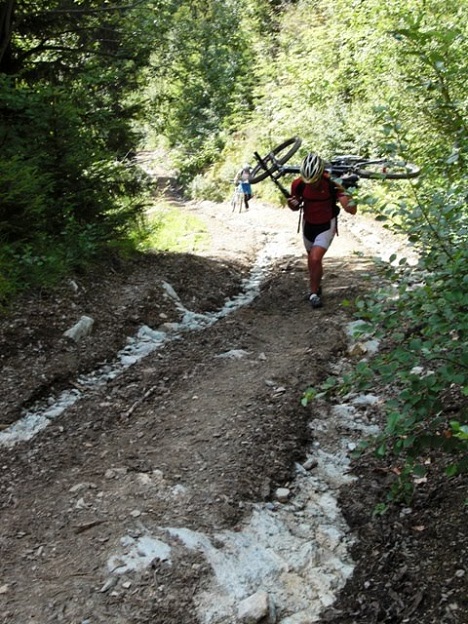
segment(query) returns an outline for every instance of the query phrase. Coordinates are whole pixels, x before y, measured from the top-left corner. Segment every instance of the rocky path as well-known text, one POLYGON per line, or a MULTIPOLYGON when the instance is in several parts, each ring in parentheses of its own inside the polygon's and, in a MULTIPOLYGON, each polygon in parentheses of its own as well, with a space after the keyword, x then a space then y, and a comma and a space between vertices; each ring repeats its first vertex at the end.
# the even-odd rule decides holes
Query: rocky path
MULTIPOLYGON (((0 615, 1 623, 134 624, 217 624, 259 622, 305 624, 318 621, 356 571, 352 549, 357 537, 349 528, 338 502, 340 487, 356 483, 349 474, 349 454, 362 435, 374 431, 380 419, 375 397, 350 397, 346 405, 333 407, 325 404, 303 407, 300 402, 304 389, 342 371, 353 362, 346 330, 351 318, 341 302, 363 292, 377 278, 370 258, 376 250, 365 244, 365 219, 359 223, 360 233, 352 234, 348 218, 343 218, 340 235, 326 259, 325 308, 313 312, 304 300, 306 281, 305 265, 294 214, 253 201, 250 213, 232 214, 227 204, 181 204, 180 208, 201 218, 211 243, 191 254, 151 256, 117 268, 47 300, 22 302, 3 323, 3 425, 0 437, 1 466, 0 615), (8 435, 27 412, 32 413, 46 404, 47 425, 26 441, 8 435), (82 314, 94 319, 93 333, 75 344, 62 335, 82 314), (78 398, 57 414, 50 416, 62 391, 77 390, 78 398), (92 375, 106 377, 93 385, 83 382, 92 375)), ((396 242, 389 237, 375 243, 387 250, 396 242)), ((351 609, 342 623, 353 622, 351 609)))

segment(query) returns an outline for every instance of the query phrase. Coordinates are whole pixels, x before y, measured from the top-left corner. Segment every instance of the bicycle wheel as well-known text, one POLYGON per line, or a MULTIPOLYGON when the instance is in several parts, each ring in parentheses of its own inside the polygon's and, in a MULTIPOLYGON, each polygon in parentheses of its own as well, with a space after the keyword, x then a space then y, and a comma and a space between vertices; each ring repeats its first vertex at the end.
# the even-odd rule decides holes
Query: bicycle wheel
POLYGON ((233 194, 231 201, 231 208, 233 213, 237 211, 241 213, 244 202, 244 196, 243 192, 242 192, 237 189, 236 189, 233 194))
POLYGON ((270 175, 278 171, 280 165, 286 163, 299 148, 302 142, 302 140, 298 137, 293 137, 276 146, 266 157, 262 158, 263 164, 259 162, 254 168, 251 174, 250 181, 252 185, 263 180, 270 175))
POLYGON ((420 172, 420 168, 414 164, 403 161, 398 161, 389 159, 365 160, 361 165, 357 167, 357 174, 363 178, 376 179, 405 179, 414 178, 418 176, 420 172))

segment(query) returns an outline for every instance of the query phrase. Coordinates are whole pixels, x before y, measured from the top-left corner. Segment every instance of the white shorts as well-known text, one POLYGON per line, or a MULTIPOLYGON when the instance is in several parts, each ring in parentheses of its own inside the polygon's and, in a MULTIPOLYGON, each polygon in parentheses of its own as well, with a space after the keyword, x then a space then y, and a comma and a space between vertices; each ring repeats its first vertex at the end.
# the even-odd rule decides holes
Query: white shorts
POLYGON ((315 235, 315 236, 312 240, 303 234, 303 240, 306 251, 309 252, 314 246, 318 246, 323 248, 328 249, 331 244, 336 233, 336 218, 333 218, 330 223, 330 228, 326 230, 315 235))

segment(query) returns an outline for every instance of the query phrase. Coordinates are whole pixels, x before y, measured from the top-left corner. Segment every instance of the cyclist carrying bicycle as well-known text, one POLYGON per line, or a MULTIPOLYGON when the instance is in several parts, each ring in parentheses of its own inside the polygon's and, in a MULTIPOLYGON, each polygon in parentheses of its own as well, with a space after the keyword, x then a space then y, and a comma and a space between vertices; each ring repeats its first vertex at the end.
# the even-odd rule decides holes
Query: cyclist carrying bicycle
POLYGON ((287 202, 290 209, 295 210, 303 209, 302 222, 303 241, 306 250, 310 285, 310 293, 307 298, 314 309, 322 307, 321 290, 321 282, 323 274, 323 258, 337 232, 337 218, 339 210, 338 203, 348 213, 354 215, 357 211, 356 203, 343 186, 332 180, 325 170, 325 163, 316 153, 308 153, 300 165, 300 176, 293 181, 291 187, 291 196, 287 202))
POLYGON ((240 185, 242 192, 244 196, 244 201, 245 209, 248 210, 249 208, 249 202, 252 197, 252 192, 250 180, 251 179, 252 167, 246 163, 242 168, 236 175, 234 181, 235 185, 240 185))

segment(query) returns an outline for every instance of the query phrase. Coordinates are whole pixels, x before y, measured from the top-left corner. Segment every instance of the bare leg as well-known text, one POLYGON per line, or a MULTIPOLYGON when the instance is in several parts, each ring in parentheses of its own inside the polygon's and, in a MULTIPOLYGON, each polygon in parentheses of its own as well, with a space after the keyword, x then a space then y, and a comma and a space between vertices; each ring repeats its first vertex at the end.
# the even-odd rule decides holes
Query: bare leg
POLYGON ((320 284, 323 274, 323 269, 322 260, 327 250, 325 248, 317 246, 313 246, 311 250, 308 253, 308 266, 310 285, 310 293, 319 293, 320 284))

